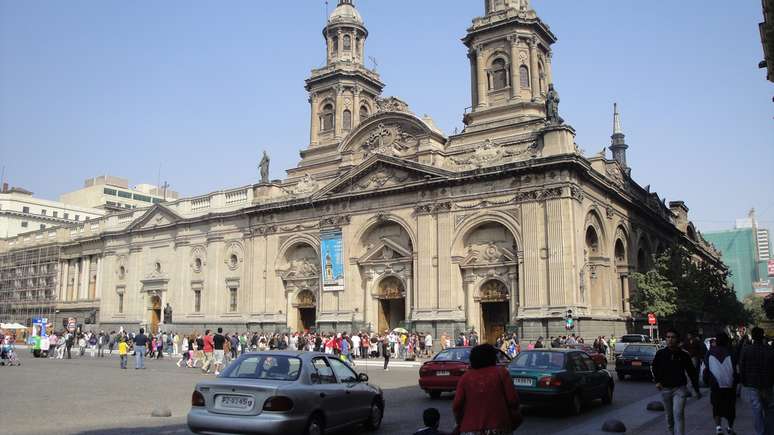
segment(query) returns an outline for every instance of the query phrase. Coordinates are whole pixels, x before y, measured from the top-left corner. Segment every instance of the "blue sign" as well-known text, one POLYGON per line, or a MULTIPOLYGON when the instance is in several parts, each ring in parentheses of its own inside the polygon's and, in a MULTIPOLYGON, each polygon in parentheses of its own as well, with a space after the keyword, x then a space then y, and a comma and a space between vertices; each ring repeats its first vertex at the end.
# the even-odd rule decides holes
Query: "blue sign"
POLYGON ((344 290, 344 273, 342 253, 342 233, 339 231, 321 233, 321 263, 323 290, 344 290))

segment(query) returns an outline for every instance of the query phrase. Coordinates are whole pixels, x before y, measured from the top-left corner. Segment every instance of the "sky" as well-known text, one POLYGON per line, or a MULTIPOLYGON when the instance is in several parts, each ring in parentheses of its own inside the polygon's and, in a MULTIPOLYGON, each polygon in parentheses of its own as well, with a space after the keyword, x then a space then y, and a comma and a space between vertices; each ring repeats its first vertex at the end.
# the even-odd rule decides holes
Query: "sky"
MULTIPOLYGON (((322 31, 326 18, 325 0, 133 1, 109 0, 0 0, 0 161, 6 181, 50 200, 81 187, 86 178, 106 174, 128 178, 131 184, 166 182, 187 197, 258 182, 260 153, 266 149, 272 158, 271 178, 283 178, 309 142, 309 107, 303 81, 326 61, 322 31)), ((668 199, 686 201, 692 219, 701 231, 729 229, 754 206, 761 226, 774 228, 774 87, 757 64, 764 58, 757 25, 762 19, 761 1, 682 0, 678 1, 590 0, 533 0, 533 6, 560 40, 554 45, 553 77, 561 98, 560 115, 577 130, 577 144, 591 156, 610 144, 613 102, 618 102, 628 145, 628 160, 635 181, 668 199)), ((447 135, 462 127, 462 115, 470 103, 469 63, 461 40, 472 19, 483 14, 483 0, 355 0, 369 31, 365 55, 373 57, 386 88, 383 95, 403 98, 417 115, 429 114, 447 135)))

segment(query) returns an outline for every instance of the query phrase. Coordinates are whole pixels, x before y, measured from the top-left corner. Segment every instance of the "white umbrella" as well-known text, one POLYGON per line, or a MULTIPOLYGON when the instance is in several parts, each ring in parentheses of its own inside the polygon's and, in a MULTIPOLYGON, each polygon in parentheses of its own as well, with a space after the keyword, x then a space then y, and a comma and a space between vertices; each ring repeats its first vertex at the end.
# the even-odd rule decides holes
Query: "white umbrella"
POLYGON ((0 328, 5 329, 27 329, 25 326, 18 323, 11 323, 9 324, 0 324, 0 328))

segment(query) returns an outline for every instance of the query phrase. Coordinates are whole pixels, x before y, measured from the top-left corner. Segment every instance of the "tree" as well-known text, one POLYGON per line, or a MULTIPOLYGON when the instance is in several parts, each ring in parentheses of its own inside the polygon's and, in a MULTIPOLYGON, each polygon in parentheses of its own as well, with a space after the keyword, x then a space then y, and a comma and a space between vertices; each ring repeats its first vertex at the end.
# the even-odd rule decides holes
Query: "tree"
POLYGON ((661 318, 666 318, 674 314, 677 310, 677 288, 666 278, 656 270, 651 270, 645 273, 636 273, 632 275, 635 282, 637 290, 631 297, 631 303, 635 310, 641 313, 652 313, 661 318))
POLYGON ((756 325, 767 318, 764 311, 763 304, 764 300, 761 298, 754 295, 750 295, 744 299, 743 304, 745 308, 750 314, 750 323, 756 325))

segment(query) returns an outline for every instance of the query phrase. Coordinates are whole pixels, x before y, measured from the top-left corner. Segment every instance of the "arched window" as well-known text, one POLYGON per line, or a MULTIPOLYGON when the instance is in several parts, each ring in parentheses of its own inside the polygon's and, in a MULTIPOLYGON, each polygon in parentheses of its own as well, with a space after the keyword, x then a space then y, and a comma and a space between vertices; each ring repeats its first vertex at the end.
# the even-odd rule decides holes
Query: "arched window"
POLYGON ((599 239, 596 231, 593 226, 588 226, 586 233, 586 246, 590 254, 599 254, 599 239))
POLYGON ((334 108, 332 104, 326 104, 323 109, 321 117, 322 118, 321 129, 323 131, 329 131, 334 129, 334 108))
POLYGON ((367 106, 363 105, 360 107, 359 116, 361 121, 365 119, 369 116, 369 110, 367 106))
POLYGON ((520 87, 523 88, 530 88, 530 83, 529 70, 527 66, 525 65, 521 65, 519 69, 520 77, 520 87))
POLYGON ((350 110, 344 110, 343 115, 343 129, 346 130, 351 130, 352 126, 352 114, 350 110))
POLYGON ((491 73, 492 79, 492 90, 499 90, 508 87, 507 67, 506 63, 503 59, 499 58, 492 63, 491 73))
POLYGON ((343 47, 345 51, 350 51, 352 47, 351 46, 351 37, 348 35, 344 35, 343 40, 343 47))

